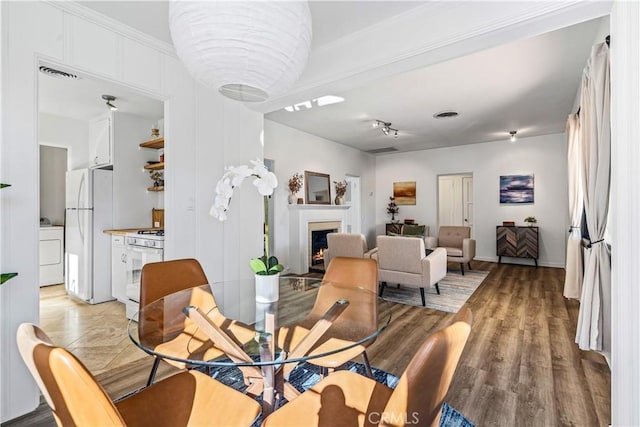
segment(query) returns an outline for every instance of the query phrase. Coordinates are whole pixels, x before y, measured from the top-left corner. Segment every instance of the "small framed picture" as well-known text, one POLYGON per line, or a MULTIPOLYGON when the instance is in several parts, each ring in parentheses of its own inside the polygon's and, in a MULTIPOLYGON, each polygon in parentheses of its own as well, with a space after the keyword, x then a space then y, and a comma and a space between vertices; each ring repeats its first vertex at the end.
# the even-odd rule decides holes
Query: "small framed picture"
POLYGON ((393 182, 393 196, 397 205, 416 205, 416 184, 415 180, 410 182, 393 182))

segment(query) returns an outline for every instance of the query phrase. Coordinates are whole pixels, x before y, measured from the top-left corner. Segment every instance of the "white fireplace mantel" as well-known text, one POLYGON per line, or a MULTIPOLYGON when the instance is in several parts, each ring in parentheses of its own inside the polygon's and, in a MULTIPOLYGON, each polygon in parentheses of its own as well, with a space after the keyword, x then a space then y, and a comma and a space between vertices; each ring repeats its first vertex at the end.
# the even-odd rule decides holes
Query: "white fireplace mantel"
POLYGON ((289 204, 290 228, 290 246, 289 251, 290 269, 291 273, 298 274, 303 274, 309 272, 308 227, 309 223, 322 222, 338 222, 342 225, 339 231, 345 230, 346 226, 348 205, 319 205, 307 204, 301 205, 289 204))

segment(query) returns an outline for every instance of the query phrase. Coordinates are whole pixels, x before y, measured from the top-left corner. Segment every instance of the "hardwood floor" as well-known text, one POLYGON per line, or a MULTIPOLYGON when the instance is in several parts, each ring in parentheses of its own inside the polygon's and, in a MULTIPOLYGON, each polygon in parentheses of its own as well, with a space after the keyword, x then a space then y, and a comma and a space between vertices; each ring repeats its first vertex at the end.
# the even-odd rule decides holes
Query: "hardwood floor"
MULTIPOLYGON (((605 426, 610 424, 610 371, 603 357, 593 352, 580 351, 574 343, 579 303, 564 299, 562 292, 564 273, 562 269, 473 262, 474 269, 492 271, 487 278, 466 303, 474 312, 474 325, 446 399, 452 405, 478 426, 605 426)), ((372 365, 398 375, 402 373, 416 349, 430 333, 447 324, 453 316, 449 313, 397 304, 393 307, 393 318, 390 326, 367 351, 372 365)), ((120 396, 144 384, 152 362, 151 357, 132 363, 125 368, 99 375, 98 379, 112 397, 120 396)), ((54 425, 45 403, 32 413, 2 426, 43 426, 54 425)), ((160 374, 169 375, 173 368, 164 365, 160 374)))

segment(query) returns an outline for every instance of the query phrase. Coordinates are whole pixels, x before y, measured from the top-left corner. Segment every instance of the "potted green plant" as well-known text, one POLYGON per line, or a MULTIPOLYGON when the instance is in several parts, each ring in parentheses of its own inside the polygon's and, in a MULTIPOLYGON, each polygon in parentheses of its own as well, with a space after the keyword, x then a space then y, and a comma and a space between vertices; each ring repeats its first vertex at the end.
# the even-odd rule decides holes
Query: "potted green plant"
POLYGON ((533 216, 529 216, 525 218, 524 221, 526 223, 530 226, 532 226, 537 223, 537 219, 533 216))
MULTIPOLYGON (((1 273, 0 278, 0 284, 3 284, 7 281, 16 276, 17 276, 18 273, 1 273)), ((10 184, 0 183, 0 189, 8 187, 12 186, 10 184)))

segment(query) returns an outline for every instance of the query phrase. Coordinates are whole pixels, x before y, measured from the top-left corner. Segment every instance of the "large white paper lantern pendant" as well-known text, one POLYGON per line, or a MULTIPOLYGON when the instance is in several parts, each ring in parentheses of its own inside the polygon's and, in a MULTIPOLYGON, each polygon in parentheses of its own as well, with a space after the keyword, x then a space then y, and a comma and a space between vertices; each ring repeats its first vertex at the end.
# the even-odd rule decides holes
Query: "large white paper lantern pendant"
POLYGON ((297 81, 307 62, 312 33, 310 12, 307 1, 171 1, 169 15, 171 34, 178 55, 192 75, 204 85, 217 89, 227 97, 246 102, 259 102, 286 91, 297 81))

